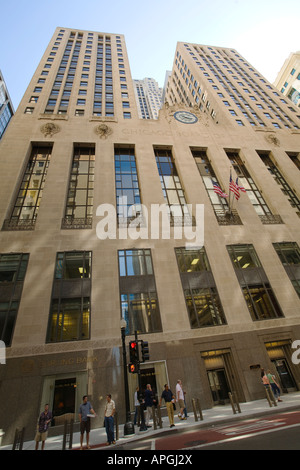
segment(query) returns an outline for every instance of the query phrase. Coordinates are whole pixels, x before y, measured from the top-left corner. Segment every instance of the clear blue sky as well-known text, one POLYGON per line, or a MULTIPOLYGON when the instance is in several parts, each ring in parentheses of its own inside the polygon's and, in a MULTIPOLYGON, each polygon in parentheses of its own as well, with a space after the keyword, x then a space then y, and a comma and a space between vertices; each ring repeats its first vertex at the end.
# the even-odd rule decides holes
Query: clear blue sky
POLYGON ((300 0, 155 0, 144 2, 136 0, 53 0, 46 2, 39 0, 1 0, 0 57, 0 66, 15 108, 17 108, 43 53, 57 26, 102 32, 124 34, 133 78, 153 77, 163 87, 166 70, 171 70, 177 41, 192 42, 202 44, 234 48, 243 56, 272 83, 289 53, 300 50, 299 28, 300 18, 300 0))

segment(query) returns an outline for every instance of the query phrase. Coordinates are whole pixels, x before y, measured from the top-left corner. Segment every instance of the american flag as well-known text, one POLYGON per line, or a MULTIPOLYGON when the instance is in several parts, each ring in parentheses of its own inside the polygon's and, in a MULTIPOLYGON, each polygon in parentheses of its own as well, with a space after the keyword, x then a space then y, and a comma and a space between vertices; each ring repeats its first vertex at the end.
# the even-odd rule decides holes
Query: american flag
POLYGON ((222 191, 218 183, 213 181, 211 182, 213 182, 214 192, 218 194, 220 197, 224 197, 224 198, 228 197, 228 195, 222 191))
POLYGON ((232 179, 232 177, 230 174, 230 179, 229 190, 233 192, 236 199, 238 200, 240 196, 239 192, 239 188, 238 187, 234 182, 232 179))
POLYGON ((236 180, 236 185, 238 189, 245 193, 246 193, 246 191, 244 187, 239 186, 238 181, 238 177, 236 180))

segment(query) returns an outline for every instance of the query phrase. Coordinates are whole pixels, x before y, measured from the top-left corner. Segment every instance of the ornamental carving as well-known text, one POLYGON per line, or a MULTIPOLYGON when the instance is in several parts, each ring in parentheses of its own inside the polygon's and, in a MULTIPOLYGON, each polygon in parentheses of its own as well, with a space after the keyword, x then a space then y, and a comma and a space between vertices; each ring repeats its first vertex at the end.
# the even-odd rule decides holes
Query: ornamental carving
POLYGON ((102 138, 106 139, 108 136, 112 134, 112 129, 105 124, 100 124, 95 128, 95 132, 102 140, 102 138))
POLYGON ((265 135, 265 139, 270 143, 276 146, 280 146, 280 142, 278 138, 273 134, 271 134, 266 136, 265 135))
POLYGON ((48 123, 40 127, 41 132, 43 133, 45 137, 51 137, 55 134, 61 131, 60 127, 56 124, 52 123, 48 123))

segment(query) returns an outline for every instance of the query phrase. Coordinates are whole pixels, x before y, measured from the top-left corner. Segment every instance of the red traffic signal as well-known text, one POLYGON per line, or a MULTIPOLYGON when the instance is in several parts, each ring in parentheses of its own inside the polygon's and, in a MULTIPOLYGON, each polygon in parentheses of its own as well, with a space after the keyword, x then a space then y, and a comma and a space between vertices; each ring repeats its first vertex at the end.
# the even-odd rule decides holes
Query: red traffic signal
POLYGON ((138 353, 138 342, 136 341, 130 341, 129 344, 129 349, 130 363, 137 364, 139 360, 138 353))

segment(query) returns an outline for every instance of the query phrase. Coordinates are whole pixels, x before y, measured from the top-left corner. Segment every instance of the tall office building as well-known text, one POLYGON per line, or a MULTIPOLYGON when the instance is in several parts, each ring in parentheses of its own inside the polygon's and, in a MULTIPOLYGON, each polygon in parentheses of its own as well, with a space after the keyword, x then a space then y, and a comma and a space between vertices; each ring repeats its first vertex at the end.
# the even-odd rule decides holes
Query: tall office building
POLYGON ((163 89, 159 87, 158 83, 152 78, 145 78, 142 80, 134 80, 135 94, 137 102, 139 117, 143 119, 157 119, 159 114, 160 109, 162 104, 162 97, 163 89))
POLYGON ((0 69, 0 139, 1 139, 14 113, 14 110, 12 102, 5 82, 2 74, 0 69))
MULTIPOLYGON (((99 417, 92 422, 100 427, 106 394, 111 393, 116 403, 121 421, 125 419, 121 325, 121 319, 125 320, 126 345, 138 332, 138 338, 149 341, 150 360, 141 364, 142 389, 150 382, 159 395, 165 383, 174 388, 178 378, 182 379, 189 409, 193 398, 199 398, 203 409, 227 402, 230 391, 235 391, 241 402, 265 397, 260 380, 260 368, 272 369, 278 376, 284 392, 300 389, 300 373, 293 360, 293 344, 300 336, 300 235, 299 117, 297 108, 277 91, 234 50, 178 43, 164 105, 157 120, 139 119, 124 37, 120 35, 57 28, 1 143, 0 170, 1 257, 0 262, 0 339, 5 342, 6 364, 0 364, 0 399, 8 405, 1 412, 1 426, 5 433, 3 443, 11 442, 16 427, 25 426, 27 439, 33 437, 37 415, 46 402, 54 410, 55 424, 50 431, 59 433, 65 417, 76 416, 83 395, 87 393, 99 417), (25 403, 20 412, 15 403, 25 403)), ((131 411, 138 376, 128 373, 131 411)))
POLYGON ((274 84, 280 91, 283 95, 288 97, 299 109, 300 105, 300 51, 295 53, 291 53, 284 63, 276 78, 274 84))

